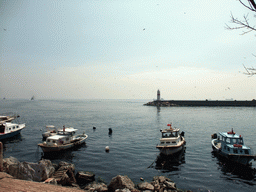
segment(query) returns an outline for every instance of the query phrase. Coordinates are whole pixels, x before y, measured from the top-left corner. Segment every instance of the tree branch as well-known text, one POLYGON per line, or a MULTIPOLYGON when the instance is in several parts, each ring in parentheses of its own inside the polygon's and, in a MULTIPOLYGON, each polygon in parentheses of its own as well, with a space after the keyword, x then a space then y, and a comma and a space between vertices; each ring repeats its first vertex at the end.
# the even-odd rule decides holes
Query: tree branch
POLYGON ((241 34, 243 35, 252 31, 256 31, 256 30, 255 26, 250 26, 248 17, 248 13, 247 15, 244 15, 244 21, 242 21, 238 19, 234 18, 234 17, 231 12, 231 22, 239 26, 237 27, 230 27, 230 26, 226 24, 226 29, 230 30, 239 29, 247 29, 247 31, 245 31, 241 34))

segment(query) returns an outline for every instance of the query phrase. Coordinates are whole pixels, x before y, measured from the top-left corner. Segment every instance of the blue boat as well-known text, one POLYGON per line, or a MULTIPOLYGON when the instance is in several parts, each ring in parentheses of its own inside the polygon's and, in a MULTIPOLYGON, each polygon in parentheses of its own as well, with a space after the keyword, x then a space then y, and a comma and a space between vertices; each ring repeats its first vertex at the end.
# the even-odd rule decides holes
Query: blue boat
POLYGON ((225 158, 226 160, 234 162, 243 165, 251 165, 252 160, 256 160, 256 156, 252 153, 252 149, 244 144, 243 138, 242 136, 235 133, 232 128, 232 131, 228 132, 219 132, 217 135, 216 133, 212 135, 212 144, 213 152, 214 152, 221 157, 225 158))
POLYGON ((12 137, 20 133, 22 129, 24 129, 25 128, 25 124, 20 124, 8 122, 1 122, 0 125, 0 140, 7 139, 12 137))

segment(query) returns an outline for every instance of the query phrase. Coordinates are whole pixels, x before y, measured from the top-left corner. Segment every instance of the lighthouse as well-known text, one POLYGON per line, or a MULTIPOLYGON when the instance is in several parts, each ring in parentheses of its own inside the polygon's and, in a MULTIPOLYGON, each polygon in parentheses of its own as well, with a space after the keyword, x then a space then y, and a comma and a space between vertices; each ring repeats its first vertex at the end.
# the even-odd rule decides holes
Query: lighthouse
POLYGON ((160 90, 158 88, 157 93, 157 101, 160 101, 160 90))

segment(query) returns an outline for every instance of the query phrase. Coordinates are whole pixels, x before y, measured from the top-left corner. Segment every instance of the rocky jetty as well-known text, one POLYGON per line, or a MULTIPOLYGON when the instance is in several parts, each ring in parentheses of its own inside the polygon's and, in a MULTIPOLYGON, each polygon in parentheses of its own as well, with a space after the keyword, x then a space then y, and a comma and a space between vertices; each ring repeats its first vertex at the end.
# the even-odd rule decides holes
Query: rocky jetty
POLYGON ((91 192, 95 191, 100 192, 138 192, 142 191, 167 192, 172 192, 183 191, 176 187, 176 185, 173 181, 166 177, 162 176, 155 176, 151 182, 144 181, 136 185, 133 182, 128 176, 117 175, 116 177, 112 178, 111 182, 107 185, 106 183, 102 182, 95 182, 95 174, 88 172, 78 171, 75 175, 75 168, 74 164, 69 163, 61 161, 58 165, 54 164, 49 160, 44 159, 39 161, 38 163, 20 162, 14 157, 10 157, 3 160, 3 171, 7 173, 13 177, 17 179, 33 181, 55 185, 73 187, 73 189, 79 189, 85 191, 91 192))
POLYGON ((143 105, 150 106, 164 107, 181 106, 192 106, 190 107, 196 106, 194 107, 203 106, 221 106, 240 107, 256 107, 256 101, 255 99, 247 101, 248 100, 209 100, 205 99, 207 100, 157 100, 151 101, 143 105))

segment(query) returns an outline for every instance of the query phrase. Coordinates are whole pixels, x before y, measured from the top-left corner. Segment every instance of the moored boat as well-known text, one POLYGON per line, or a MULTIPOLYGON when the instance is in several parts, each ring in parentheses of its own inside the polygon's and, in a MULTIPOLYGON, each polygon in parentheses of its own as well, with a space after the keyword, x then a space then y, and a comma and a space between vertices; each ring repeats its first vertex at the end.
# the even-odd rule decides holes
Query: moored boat
POLYGON ((180 134, 180 129, 176 128, 172 128, 172 126, 171 124, 167 124, 168 127, 169 125, 169 129, 167 129, 161 130, 162 136, 160 140, 160 143, 155 147, 158 148, 160 150, 160 154, 167 155, 172 155, 179 152, 183 149, 184 149, 185 143, 184 132, 181 132, 180 134))
POLYGON ((9 115, 0 115, 0 123, 9 122, 11 122, 15 119, 19 117, 19 115, 11 114, 7 114, 9 115))
POLYGON ((20 133, 22 129, 26 128, 25 127, 25 124, 20 124, 8 122, 1 122, 0 125, 0 140, 5 139, 11 138, 12 137, 20 133))
POLYGON ((243 138, 242 136, 235 133, 232 128, 232 131, 228 132, 219 132, 217 135, 216 133, 212 135, 212 146, 213 152, 214 152, 221 157, 225 158, 227 160, 243 165, 251 165, 252 160, 256 160, 256 156, 252 153, 252 149, 244 144, 243 138))
POLYGON ((78 129, 70 128, 65 128, 65 127, 62 129, 57 131, 57 133, 58 134, 47 137, 45 142, 41 143, 38 144, 38 145, 45 153, 48 152, 56 152, 72 148, 73 147, 78 146, 84 143, 88 136, 86 134, 78 135, 76 137, 75 133, 77 130, 78 129))

